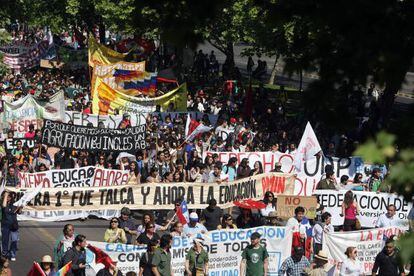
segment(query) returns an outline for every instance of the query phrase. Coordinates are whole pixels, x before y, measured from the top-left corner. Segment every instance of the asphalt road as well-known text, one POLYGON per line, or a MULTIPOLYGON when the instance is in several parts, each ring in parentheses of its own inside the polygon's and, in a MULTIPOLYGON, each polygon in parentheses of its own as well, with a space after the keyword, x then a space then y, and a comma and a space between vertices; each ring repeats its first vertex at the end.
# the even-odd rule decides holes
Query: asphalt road
POLYGON ((62 233, 63 226, 68 223, 72 223, 75 227, 76 233, 85 235, 88 240, 99 241, 103 241, 104 234, 106 229, 110 222, 108 221, 97 219, 88 219, 84 221, 58 222, 36 222, 32 221, 28 222, 20 222, 19 224, 20 240, 18 244, 18 251, 17 253, 16 262, 11 262, 12 274, 20 276, 27 275, 34 261, 40 262, 43 255, 49 255, 53 256, 53 248, 57 239, 62 233))

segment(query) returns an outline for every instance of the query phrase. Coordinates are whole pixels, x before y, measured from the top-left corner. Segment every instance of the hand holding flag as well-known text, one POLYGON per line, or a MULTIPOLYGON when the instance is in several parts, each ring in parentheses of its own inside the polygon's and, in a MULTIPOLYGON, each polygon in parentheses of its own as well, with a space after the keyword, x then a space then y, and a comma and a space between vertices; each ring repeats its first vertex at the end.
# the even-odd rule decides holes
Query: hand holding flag
POLYGON ((181 223, 184 225, 189 223, 189 213, 186 201, 184 199, 181 203, 179 208, 177 209, 176 214, 180 223, 181 223))

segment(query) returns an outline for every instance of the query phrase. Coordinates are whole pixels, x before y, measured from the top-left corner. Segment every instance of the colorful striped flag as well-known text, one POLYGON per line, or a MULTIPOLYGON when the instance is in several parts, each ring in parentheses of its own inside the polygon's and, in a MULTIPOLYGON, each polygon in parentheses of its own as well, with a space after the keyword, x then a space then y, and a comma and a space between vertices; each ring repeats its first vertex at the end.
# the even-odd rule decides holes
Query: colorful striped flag
POLYGON ((65 276, 70 270, 72 265, 72 261, 71 261, 65 265, 58 271, 56 275, 59 276, 65 276))

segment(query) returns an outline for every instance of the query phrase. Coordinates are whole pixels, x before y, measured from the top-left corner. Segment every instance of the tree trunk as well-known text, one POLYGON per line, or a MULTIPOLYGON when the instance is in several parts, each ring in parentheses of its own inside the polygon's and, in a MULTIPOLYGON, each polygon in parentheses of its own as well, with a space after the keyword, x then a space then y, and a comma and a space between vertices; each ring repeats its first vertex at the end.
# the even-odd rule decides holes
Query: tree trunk
POLYGON ((100 43, 105 45, 106 43, 105 35, 106 31, 105 24, 101 21, 99 25, 99 29, 100 43))
POLYGON ((226 52, 225 50, 226 59, 223 65, 223 70, 222 68, 223 74, 223 76, 230 78, 233 78, 234 76, 235 70, 234 51, 233 44, 232 42, 228 42, 226 46, 226 52))
POLYGON ((299 75, 300 79, 299 88, 299 92, 302 92, 303 84, 303 70, 301 69, 299 69, 299 75))
POLYGON ((277 64, 279 56, 280 55, 276 55, 275 60, 271 73, 270 78, 268 83, 269 85, 273 85, 275 81, 277 70, 277 64))

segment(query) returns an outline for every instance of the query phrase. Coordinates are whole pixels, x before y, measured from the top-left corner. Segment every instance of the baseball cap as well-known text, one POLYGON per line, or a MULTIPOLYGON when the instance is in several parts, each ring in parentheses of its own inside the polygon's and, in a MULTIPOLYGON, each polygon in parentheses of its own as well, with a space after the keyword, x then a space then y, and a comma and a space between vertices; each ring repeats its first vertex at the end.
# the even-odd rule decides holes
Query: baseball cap
POLYGON ((261 235, 257 232, 253 232, 255 233, 252 233, 250 238, 253 239, 260 239, 261 235))
POLYGON ((236 123, 238 121, 234 118, 230 118, 230 122, 232 123, 236 123))
POLYGON ((189 216, 190 220, 194 221, 198 221, 199 217, 198 219, 198 216, 196 212, 191 212, 189 216))

